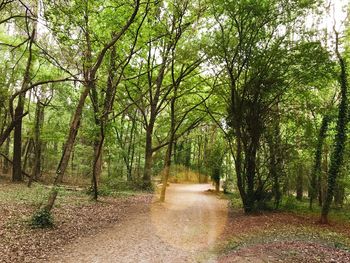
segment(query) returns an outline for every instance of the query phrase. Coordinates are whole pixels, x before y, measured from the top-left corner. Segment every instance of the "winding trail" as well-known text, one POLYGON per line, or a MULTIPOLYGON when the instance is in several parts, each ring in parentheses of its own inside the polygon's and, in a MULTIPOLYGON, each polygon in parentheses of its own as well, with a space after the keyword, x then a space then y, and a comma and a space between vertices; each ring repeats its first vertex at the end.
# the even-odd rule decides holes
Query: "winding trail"
POLYGON ((66 246, 61 254, 55 255, 49 262, 97 262, 105 263, 112 262, 128 263, 147 262, 155 263, 160 262, 215 262, 215 255, 209 252, 222 232, 226 223, 227 215, 227 201, 220 199, 215 195, 207 190, 212 187, 208 184, 171 184, 167 190, 166 203, 160 203, 154 200, 150 207, 141 206, 134 208, 127 217, 112 227, 106 229, 95 236, 86 237, 66 246))

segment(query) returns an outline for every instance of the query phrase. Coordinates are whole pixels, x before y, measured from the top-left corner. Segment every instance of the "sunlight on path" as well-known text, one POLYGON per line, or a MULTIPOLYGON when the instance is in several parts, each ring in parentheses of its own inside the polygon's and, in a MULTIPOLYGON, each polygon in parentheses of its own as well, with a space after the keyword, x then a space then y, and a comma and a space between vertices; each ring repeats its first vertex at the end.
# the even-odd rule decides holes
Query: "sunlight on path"
POLYGON ((159 203, 155 198, 150 207, 140 206, 130 211, 126 219, 94 236, 88 236, 68 245, 62 249, 62 253, 52 256, 51 262, 97 262, 104 263, 108 262, 129 263, 143 262, 147 263, 168 262, 216 262, 208 251, 214 246, 216 240, 223 231, 227 217, 227 201, 220 199, 214 194, 207 191, 212 186, 207 184, 198 185, 174 184, 167 189, 166 203, 159 203))
POLYGON ((227 204, 225 200, 220 200, 212 193, 207 191, 212 185, 205 184, 172 185, 168 188, 165 203, 154 202, 151 210, 152 221, 156 229, 156 234, 160 236, 163 240, 176 247, 193 252, 199 250, 212 247, 216 239, 223 231, 227 218, 227 204))

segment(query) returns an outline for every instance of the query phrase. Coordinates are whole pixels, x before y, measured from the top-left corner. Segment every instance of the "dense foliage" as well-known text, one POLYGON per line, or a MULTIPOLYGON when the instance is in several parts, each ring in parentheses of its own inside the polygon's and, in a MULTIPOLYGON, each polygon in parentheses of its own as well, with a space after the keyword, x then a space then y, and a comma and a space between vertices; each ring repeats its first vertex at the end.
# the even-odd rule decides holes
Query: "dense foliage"
MULTIPOLYGON (((308 195, 311 207, 315 198, 323 209, 324 222, 331 205, 342 206, 349 194, 350 186, 347 166, 349 155, 347 136, 348 113, 347 80, 347 29, 329 29, 330 17, 325 26, 322 20, 329 11, 326 1, 319 0, 209 1, 204 0, 120 1, 71 0, 67 1, 28 1, 0 1, 0 138, 2 175, 11 175, 13 181, 40 181, 89 185, 94 198, 98 198, 100 184, 116 187, 126 184, 133 188, 151 189, 154 181, 163 180, 161 200, 165 200, 166 184, 178 171, 196 174, 198 182, 207 182, 211 177, 219 191, 220 181, 225 181, 225 191, 239 191, 245 212, 250 212, 269 207, 279 208, 282 198, 293 195, 300 201, 308 195)), ((42 211, 50 211, 59 191, 54 186, 47 205, 42 211)))

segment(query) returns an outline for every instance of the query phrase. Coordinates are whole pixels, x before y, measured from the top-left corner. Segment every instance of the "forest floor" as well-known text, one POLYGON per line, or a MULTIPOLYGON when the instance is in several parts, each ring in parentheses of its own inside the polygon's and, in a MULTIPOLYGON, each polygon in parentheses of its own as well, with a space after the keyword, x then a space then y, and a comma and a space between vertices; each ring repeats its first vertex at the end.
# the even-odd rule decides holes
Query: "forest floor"
POLYGON ((320 225, 318 222, 318 216, 304 215, 288 212, 272 212, 249 216, 245 215, 239 210, 230 211, 229 219, 226 225, 224 235, 220 237, 221 241, 216 251, 220 255, 217 261, 222 263, 235 262, 287 262, 294 263, 322 262, 326 263, 333 262, 350 262, 350 222, 333 222, 329 225, 320 225))
POLYGON ((217 239, 223 232, 227 217, 227 200, 219 199, 208 190, 209 185, 177 184, 169 187, 167 191, 166 202, 162 204, 155 199, 148 208, 141 205, 128 215, 127 220, 123 220, 109 229, 93 237, 87 237, 67 246, 62 254, 55 255, 52 259, 53 262, 128 262, 183 262, 212 261, 213 255, 209 251, 214 248, 217 239))
POLYGON ((49 257, 63 252, 66 244, 77 242, 84 236, 94 236, 121 221, 133 211, 137 210, 141 206, 148 207, 152 199, 152 194, 123 192, 117 197, 101 197, 98 202, 91 201, 87 194, 82 191, 74 191, 60 190, 53 212, 55 227, 47 229, 32 229, 29 225, 29 221, 32 214, 46 201, 50 189, 45 186, 39 184, 35 184, 30 188, 23 184, 14 184, 5 182, 0 184, 0 262, 12 263, 35 262, 50 262, 49 257))
POLYGON ((84 193, 67 191, 62 193, 53 211, 55 218, 55 227, 47 230, 29 229, 27 221, 31 214, 45 198, 48 189, 39 185, 30 190, 23 185, 0 184, 0 262, 153 262, 305 262, 350 262, 350 222, 335 222, 327 226, 317 224, 317 217, 287 212, 269 213, 247 216, 238 208, 228 209, 228 202, 225 197, 208 190, 210 185, 171 184, 167 191, 166 203, 156 202, 156 195, 144 194, 124 194, 118 197, 102 197, 98 203, 90 202, 84 193))

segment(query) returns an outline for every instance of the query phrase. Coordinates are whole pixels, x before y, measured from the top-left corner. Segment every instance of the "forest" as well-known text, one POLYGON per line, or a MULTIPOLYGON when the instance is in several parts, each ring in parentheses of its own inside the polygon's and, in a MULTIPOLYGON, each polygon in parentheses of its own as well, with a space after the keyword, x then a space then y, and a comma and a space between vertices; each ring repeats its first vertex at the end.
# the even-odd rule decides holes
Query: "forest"
POLYGON ((348 64, 350 44, 349 0, 94 0, 0 0, 0 262, 350 262, 350 166, 348 64))

